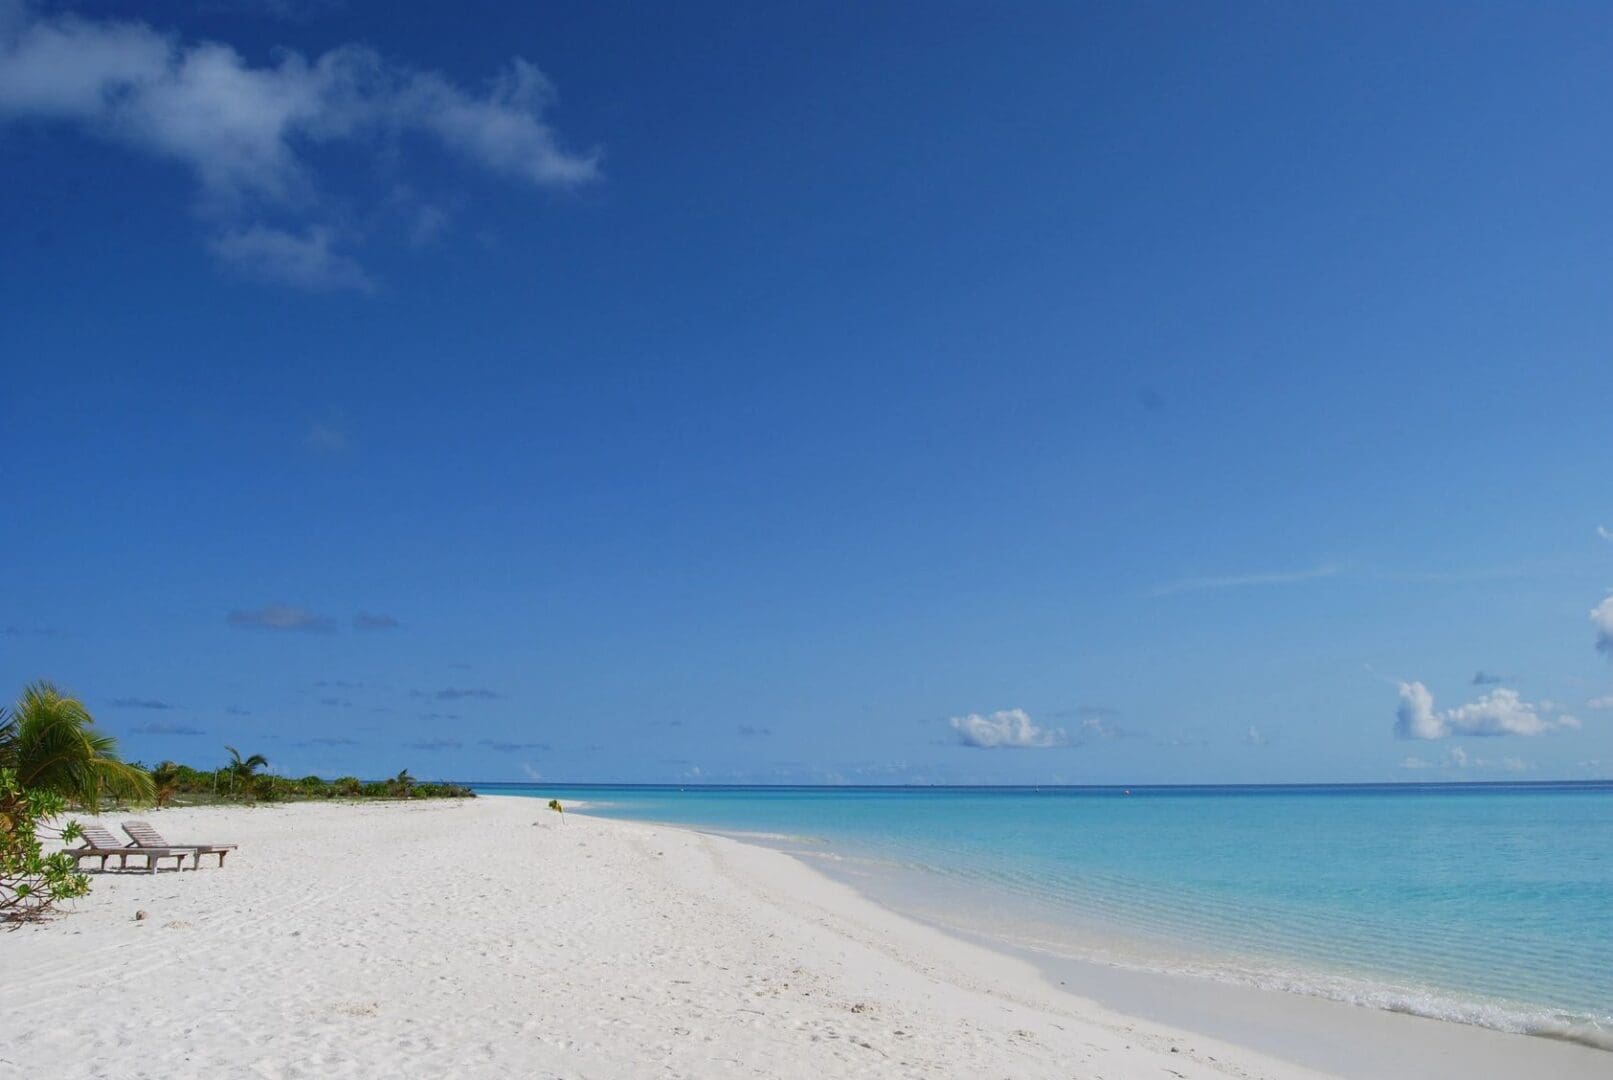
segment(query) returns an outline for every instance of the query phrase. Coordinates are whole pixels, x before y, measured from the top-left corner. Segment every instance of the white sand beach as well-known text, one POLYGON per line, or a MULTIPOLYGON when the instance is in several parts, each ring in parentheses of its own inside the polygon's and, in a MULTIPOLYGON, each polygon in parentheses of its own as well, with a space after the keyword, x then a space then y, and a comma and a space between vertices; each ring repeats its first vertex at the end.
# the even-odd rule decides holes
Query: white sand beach
MULTIPOLYGON (((0 1076, 7 1077, 945 1077, 1306 1077, 1326 1074, 1260 1052, 1118 1013, 1060 989, 1029 964, 897 916, 779 852, 684 830, 553 813, 535 799, 484 797, 473 801, 178 809, 145 814, 173 841, 234 841, 241 845, 222 870, 95 875, 93 894, 53 921, 0 934, 0 1076)), ((1584 1048, 1356 1010, 1362 1037, 1403 1041, 1407 1076, 1427 1075, 1415 1042, 1430 1028, 1474 1053, 1439 1056, 1463 1075, 1591 1075, 1612 1057, 1584 1048)), ((1260 1008, 1280 1010, 1301 999, 1271 994, 1260 1008)))

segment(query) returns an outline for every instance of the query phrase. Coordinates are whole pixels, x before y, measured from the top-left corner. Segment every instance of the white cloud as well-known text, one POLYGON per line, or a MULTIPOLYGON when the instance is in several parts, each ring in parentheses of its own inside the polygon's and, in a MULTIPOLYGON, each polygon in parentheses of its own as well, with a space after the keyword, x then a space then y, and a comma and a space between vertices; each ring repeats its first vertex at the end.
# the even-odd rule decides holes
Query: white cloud
POLYGON ((1062 729, 1045 728, 1035 724, 1023 709, 1012 709, 994 712, 988 715, 974 714, 951 718, 949 723, 964 745, 979 748, 1044 748, 1065 745, 1069 739, 1062 729))
POLYGON ((1591 620, 1597 631, 1596 648, 1613 658, 1613 593, 1609 593, 1590 613, 1591 620))
POLYGON ((1266 745, 1269 740, 1256 726, 1250 724, 1244 737, 1244 742, 1250 745, 1261 746, 1266 745))
POLYGON ((1533 736, 1581 726, 1574 716, 1563 714, 1552 715, 1554 708, 1548 701, 1537 705, 1523 701, 1515 690, 1499 687, 1471 703, 1442 711, 1435 711, 1432 695, 1423 683, 1413 682, 1399 685, 1400 702, 1394 731, 1399 738, 1432 740, 1457 735, 1484 736, 1516 735, 1533 736))
POLYGON ((481 94, 461 88, 442 75, 395 64, 365 45, 342 45, 311 60, 291 50, 279 51, 272 62, 255 66, 226 43, 185 41, 142 22, 41 14, 14 0, 0 0, 0 118, 52 121, 76 125, 92 135, 182 164, 200 184, 202 209, 217 231, 210 246, 223 259, 244 264, 262 276, 309 288, 368 288, 369 280, 349 257, 334 253, 312 158, 318 149, 342 142, 372 149, 397 147, 401 135, 419 133, 474 167, 537 187, 569 189, 598 177, 598 154, 566 151, 544 117, 554 98, 552 85, 534 65, 517 57, 481 94), (285 229, 264 219, 271 213, 296 219, 299 228, 285 229))
POLYGON ((1260 572, 1236 575, 1187 578, 1161 584, 1152 589, 1150 595, 1160 597, 1189 592, 1301 583, 1336 576, 1345 569, 1341 564, 1325 564, 1313 568, 1290 571, 1260 572))
POLYGON ((1613 531, 1604 526, 1598 525, 1596 529, 1597 535, 1601 538, 1608 541, 1613 541, 1613 531))
POLYGON ((1613 709, 1613 694, 1590 699, 1586 704, 1588 708, 1596 710, 1613 709))

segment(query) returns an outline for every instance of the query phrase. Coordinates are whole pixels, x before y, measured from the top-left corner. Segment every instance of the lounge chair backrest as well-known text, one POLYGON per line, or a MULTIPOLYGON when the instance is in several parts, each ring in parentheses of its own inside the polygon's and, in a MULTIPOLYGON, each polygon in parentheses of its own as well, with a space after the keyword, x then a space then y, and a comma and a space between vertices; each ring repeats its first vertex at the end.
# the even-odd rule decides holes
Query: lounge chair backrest
POLYGON ((125 846, 105 827, 97 824, 88 824, 80 823, 80 829, 88 846, 99 849, 119 849, 125 846))
POLYGON ((122 823, 122 827, 138 847, 149 848, 165 848, 170 846, 150 824, 143 821, 127 821, 122 823))

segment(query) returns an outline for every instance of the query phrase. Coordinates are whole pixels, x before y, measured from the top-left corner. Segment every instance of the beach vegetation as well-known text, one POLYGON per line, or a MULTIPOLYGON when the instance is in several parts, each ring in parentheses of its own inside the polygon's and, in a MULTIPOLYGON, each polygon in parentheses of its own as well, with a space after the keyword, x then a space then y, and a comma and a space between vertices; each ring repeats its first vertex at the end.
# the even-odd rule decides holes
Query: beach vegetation
POLYGON ((179 791, 179 767, 174 762, 165 760, 150 770, 156 805, 161 808, 170 805, 174 797, 179 791))
POLYGON ((215 802, 271 803, 334 799, 390 799, 471 798, 475 794, 462 784, 421 782, 406 768, 388 779, 365 781, 351 774, 330 781, 313 773, 294 779, 274 774, 261 754, 243 756, 235 747, 226 747, 230 758, 218 769, 204 770, 166 760, 149 770, 161 805, 192 805, 215 802))
MULTIPOLYGON (((50 825, 66 811, 66 798, 60 793, 44 789, 23 789, 16 769, 0 765, 0 922, 13 923, 38 918, 57 902, 84 896, 89 890, 88 877, 78 872, 71 856, 64 851, 44 852, 46 841, 69 843, 81 836, 77 823, 69 822, 58 827, 50 825)), ((0 735, 12 725, 0 712, 0 735)))
POLYGON ((415 781, 407 769, 403 769, 388 782, 389 793, 398 798, 410 798, 415 786, 415 781))
POLYGON ((258 752, 244 758, 235 747, 226 744, 225 748, 231 758, 224 767, 223 771, 229 779, 231 792, 240 791, 249 796, 256 793, 257 787, 255 780, 258 770, 268 767, 268 760, 258 752))
POLYGON ((24 689, 9 717, 0 728, 0 766, 13 770, 20 791, 52 793, 79 807, 98 810, 104 797, 141 803, 155 800, 154 780, 146 770, 120 759, 114 737, 99 730, 82 701, 65 693, 49 682, 37 681, 24 689))

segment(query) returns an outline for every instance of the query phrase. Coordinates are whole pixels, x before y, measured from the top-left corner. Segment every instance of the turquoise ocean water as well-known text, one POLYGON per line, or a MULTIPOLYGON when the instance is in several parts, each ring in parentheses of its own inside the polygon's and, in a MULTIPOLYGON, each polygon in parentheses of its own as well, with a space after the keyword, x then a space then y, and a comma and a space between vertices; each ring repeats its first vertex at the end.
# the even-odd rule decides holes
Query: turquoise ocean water
POLYGON ((479 791, 584 801, 590 814, 685 825, 771 844, 814 861, 900 909, 1011 945, 1089 961, 1276 988, 1502 1029, 1559 1036, 1613 1050, 1613 783, 1486 785, 1108 788, 903 788, 647 787, 478 785, 479 791))

